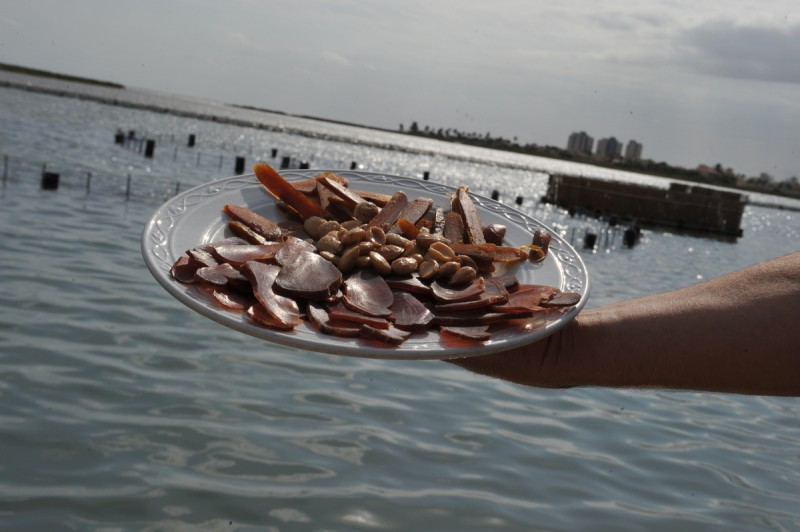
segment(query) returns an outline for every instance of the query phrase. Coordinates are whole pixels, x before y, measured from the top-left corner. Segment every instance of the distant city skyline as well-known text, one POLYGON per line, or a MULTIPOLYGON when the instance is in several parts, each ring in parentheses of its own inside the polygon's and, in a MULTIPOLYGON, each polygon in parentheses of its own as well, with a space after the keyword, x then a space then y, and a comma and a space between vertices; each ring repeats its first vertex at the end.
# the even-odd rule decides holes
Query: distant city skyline
POLYGON ((623 152, 623 146, 625 146, 624 153, 625 160, 634 161, 640 161, 643 148, 643 144, 633 139, 628 141, 627 145, 612 136, 599 139, 596 148, 593 152, 594 138, 585 131, 579 132, 573 132, 568 138, 566 151, 576 154, 586 155, 587 156, 592 155, 597 159, 610 161, 621 157, 623 152))

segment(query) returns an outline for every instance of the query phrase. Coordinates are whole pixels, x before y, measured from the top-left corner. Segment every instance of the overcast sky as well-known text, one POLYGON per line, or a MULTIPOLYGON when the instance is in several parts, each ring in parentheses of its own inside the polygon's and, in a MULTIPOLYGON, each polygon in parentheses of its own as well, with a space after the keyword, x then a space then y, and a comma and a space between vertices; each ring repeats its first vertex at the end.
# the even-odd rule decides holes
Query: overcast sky
POLYGON ((565 147, 570 132, 584 130, 597 139, 610 136, 644 143, 643 157, 690 167, 719 163, 751 176, 765 171, 779 179, 800 174, 800 4, 799 0, 656 1, 572 1, 376 0, 372 1, 144 0, 123 2, 108 0, 4 0, 0 15, 0 61, 118 82, 123 84, 389 128, 412 123, 470 131, 565 147))

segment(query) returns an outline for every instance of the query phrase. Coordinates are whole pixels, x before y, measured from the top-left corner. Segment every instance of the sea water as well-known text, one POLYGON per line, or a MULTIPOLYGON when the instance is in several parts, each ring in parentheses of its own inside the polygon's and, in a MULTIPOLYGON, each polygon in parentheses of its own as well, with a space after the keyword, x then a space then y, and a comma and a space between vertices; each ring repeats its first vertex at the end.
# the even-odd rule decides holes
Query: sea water
POLYGON ((177 191, 232 174, 235 157, 274 163, 271 150, 318 168, 349 168, 422 177, 449 184, 465 183, 482 195, 497 191, 502 200, 541 220, 575 244, 587 265, 592 287, 588 308, 692 284, 800 248, 800 213, 787 209, 747 206, 739 240, 714 239, 650 229, 633 249, 622 247, 621 229, 601 220, 576 217, 538 202, 553 171, 662 184, 662 180, 546 159, 483 150, 376 131, 231 108, 217 103, 126 90, 117 97, 184 110, 184 116, 0 87, 0 154, 6 155, 0 209, 0 530, 609 530, 799 529, 800 523, 800 409, 796 399, 669 391, 595 389, 539 390, 481 377, 439 361, 384 361, 325 355, 277 346, 226 329, 188 310, 164 291, 145 268, 138 245, 142 229, 154 210, 177 191), (157 139, 155 157, 146 159, 135 143, 113 144, 118 128, 157 139), (58 191, 39 190, 41 169, 61 173, 58 191), (581 248, 586 230, 600 235, 595 249, 581 248), (198 137, 194 149, 185 145, 189 133, 198 137), (212 121, 195 118, 201 114, 225 118, 212 121))

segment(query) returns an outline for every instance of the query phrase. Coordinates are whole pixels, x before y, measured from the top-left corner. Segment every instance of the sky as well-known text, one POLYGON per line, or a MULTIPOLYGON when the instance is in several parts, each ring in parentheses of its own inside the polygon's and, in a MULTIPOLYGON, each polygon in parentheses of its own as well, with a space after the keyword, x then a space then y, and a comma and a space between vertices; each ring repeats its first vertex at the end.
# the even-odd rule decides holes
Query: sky
POLYGON ((692 168, 700 164, 718 164, 750 177, 765 172, 778 180, 800 175, 800 3, 795 0, 540 1, 536 0, 330 0, 137 0, 4 0, 0 15, 0 62, 9 63, 121 83, 130 87, 144 88, 392 129, 416 121, 421 127, 450 128, 565 148, 570 133, 584 130, 597 140, 606 136, 643 143, 642 157, 692 168))

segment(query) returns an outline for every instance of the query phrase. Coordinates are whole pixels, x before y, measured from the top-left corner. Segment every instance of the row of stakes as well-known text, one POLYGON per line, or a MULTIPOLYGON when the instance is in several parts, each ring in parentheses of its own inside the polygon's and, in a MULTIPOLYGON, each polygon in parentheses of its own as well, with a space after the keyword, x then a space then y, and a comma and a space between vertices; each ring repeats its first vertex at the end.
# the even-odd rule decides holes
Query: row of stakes
MULTIPOLYGON (((143 150, 145 158, 153 158, 155 149, 155 139, 137 139, 136 133, 133 129, 126 133, 119 129, 115 135, 115 143, 121 145, 138 142, 139 149, 143 150)), ((60 174, 56 172, 48 171, 45 164, 42 169, 41 190, 57 190, 59 186, 60 174)), ((623 231, 623 245, 630 248, 638 243, 641 233, 639 226, 634 224, 623 231)), ((583 244, 584 249, 594 249, 597 244, 598 233, 587 229, 584 235, 583 244)), ((244 173, 246 159, 242 156, 236 156, 234 172, 237 176, 244 173)), ((281 160, 280 169, 291 168, 293 158, 284 156, 281 160)), ((3 185, 5 186, 8 173, 8 156, 4 155, 3 185)), ((132 176, 128 172, 126 187, 126 200, 130 197, 132 176)), ((188 137, 187 146, 193 148, 196 144, 196 135, 191 133, 188 137)), ((87 172, 86 191, 90 192, 92 173, 87 172)), ((500 193, 494 189, 491 194, 492 200, 499 201, 500 193)), ((521 206, 524 200, 523 196, 516 196, 515 201, 516 205, 521 206)), ((308 162, 302 161, 299 165, 299 169, 308 169, 310 166, 308 162)), ((278 149, 274 148, 270 151, 272 158, 277 158, 278 149)), ((423 180, 429 180, 430 176, 429 171, 424 171, 422 176, 423 180)), ((357 162, 353 161, 350 166, 351 171, 358 168, 357 162)), ((181 183, 177 182, 174 194, 179 194, 181 183)), ((613 222, 609 227, 616 226, 613 222)))
MULTIPOLYGON (((126 133, 122 130, 118 130, 115 135, 115 144, 124 145, 131 143, 137 143, 139 151, 143 153, 146 158, 153 158, 155 150, 155 139, 145 139, 138 137, 135 130, 130 130, 126 133)), ((236 156, 234 172, 236 176, 244 173, 245 167, 245 158, 242 156, 236 156)), ((282 156, 279 167, 281 170, 288 169, 293 167, 293 158, 286 156, 282 156)), ((195 147, 197 138, 195 134, 189 134, 187 142, 187 147, 195 147)), ((301 161, 296 165, 298 169, 309 169, 311 164, 307 161, 301 161)), ((499 201, 500 192, 494 189, 491 194, 491 198, 496 201, 499 201)), ((516 205, 521 206, 524 200, 523 196, 517 196, 515 200, 516 205)), ((426 181, 430 179, 430 171, 424 171, 421 178, 426 181)), ((271 152, 271 156, 274 160, 278 154, 278 148, 272 148, 271 152)), ((352 161, 350 165, 350 170, 354 170, 358 169, 358 162, 352 161)), ((220 168, 222 161, 222 156, 220 156, 220 168)))

